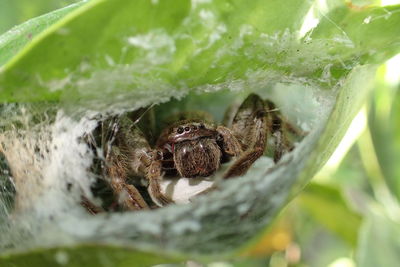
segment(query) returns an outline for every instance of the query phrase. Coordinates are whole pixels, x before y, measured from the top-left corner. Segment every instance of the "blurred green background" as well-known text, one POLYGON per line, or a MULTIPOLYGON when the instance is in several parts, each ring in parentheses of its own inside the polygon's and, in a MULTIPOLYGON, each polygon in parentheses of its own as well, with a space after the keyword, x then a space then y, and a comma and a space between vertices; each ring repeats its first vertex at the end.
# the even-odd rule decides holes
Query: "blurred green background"
POLYGON ((37 0, 33 1, 27 0, 0 0, 0 33, 3 33, 8 30, 12 27, 21 23, 27 20, 46 13, 59 8, 66 6, 72 3, 78 2, 78 0, 54 0, 50 1, 46 0, 37 0))
MULTIPOLYGON (((273 225, 267 229, 265 235, 254 241, 250 249, 242 254, 247 258, 231 263, 212 263, 211 267, 234 266, 327 266, 331 267, 374 266, 398 266, 400 259, 400 204, 400 165, 396 163, 400 158, 400 54, 379 68, 376 79, 374 91, 359 114, 354 120, 344 139, 330 160, 313 181, 281 214, 273 225)), ((5 32, 15 25, 34 17, 78 1, 68 0, 38 0, 34 1, 24 0, 0 0, 0 33, 5 32)), ((194 262, 187 266, 197 266, 194 262)))

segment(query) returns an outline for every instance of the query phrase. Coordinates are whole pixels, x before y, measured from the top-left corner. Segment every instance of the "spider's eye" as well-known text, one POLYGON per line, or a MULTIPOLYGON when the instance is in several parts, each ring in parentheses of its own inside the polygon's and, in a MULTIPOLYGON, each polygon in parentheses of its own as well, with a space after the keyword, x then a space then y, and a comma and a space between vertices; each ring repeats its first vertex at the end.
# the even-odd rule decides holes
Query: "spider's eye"
POLYGON ((202 122, 199 126, 199 128, 204 129, 205 127, 205 126, 202 122))
POLYGON ((185 131, 189 131, 190 129, 189 125, 188 127, 187 125, 185 128, 185 131))
POLYGON ((197 130, 197 126, 195 125, 193 125, 192 128, 193 130, 197 130))
POLYGON ((177 134, 178 132, 179 134, 183 133, 184 130, 183 127, 179 127, 177 130, 177 134))

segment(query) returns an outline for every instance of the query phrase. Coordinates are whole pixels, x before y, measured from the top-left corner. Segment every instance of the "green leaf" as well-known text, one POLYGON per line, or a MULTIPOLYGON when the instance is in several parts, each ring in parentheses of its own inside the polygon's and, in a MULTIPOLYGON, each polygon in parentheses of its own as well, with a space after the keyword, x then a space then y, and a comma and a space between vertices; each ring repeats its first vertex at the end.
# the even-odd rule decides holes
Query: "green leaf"
POLYGON ((69 13, 73 10, 83 4, 79 3, 55 11, 47 14, 28 21, 20 25, 13 28, 4 34, 0 36, 0 66, 4 64, 15 55, 37 35, 69 13))
POLYGON ((34 17, 44 14, 53 10, 61 8, 78 1, 79 0, 42 0, 38 1, 22 0, 2 0, 0 4, 0 34, 11 28, 15 25, 22 23, 34 17))
POLYGON ((372 88, 376 70, 376 66, 373 65, 357 66, 349 73, 343 83, 339 93, 334 107, 329 117, 327 125, 323 132, 319 137, 318 143, 313 147, 313 151, 309 159, 307 168, 305 167, 300 179, 307 181, 309 177, 315 175, 319 169, 323 166, 332 154, 344 136, 351 122, 363 105, 369 93, 372 88))
POLYGON ((396 266, 400 260, 399 249, 400 251, 400 243, 398 237, 400 234, 400 226, 398 222, 393 221, 387 217, 380 214, 369 214, 364 223, 361 230, 358 250, 356 255, 358 266, 368 267, 381 266, 396 266))
POLYGON ((267 32, 298 28, 310 2, 292 1, 290 9, 276 1, 271 2, 265 6, 263 1, 254 1, 250 4, 239 1, 233 1, 222 4, 205 4, 202 12, 199 7, 197 12, 189 12, 189 1, 182 0, 171 5, 170 1, 161 1, 155 5, 148 1, 138 1, 130 4, 111 1, 93 1, 70 16, 56 27, 52 27, 14 60, 5 66, 0 79, 0 97, 9 101, 26 100, 44 100, 59 99, 61 94, 66 94, 71 98, 97 98, 102 95, 104 99, 139 86, 133 81, 126 82, 113 80, 101 87, 92 88, 84 81, 87 86, 83 89, 70 85, 69 81, 76 82, 91 73, 92 78, 97 73, 103 76, 124 64, 130 64, 131 69, 118 70, 142 79, 154 80, 154 75, 158 78, 157 82, 176 86, 185 82, 190 86, 194 86, 217 80, 221 82, 228 76, 235 78, 243 77, 250 64, 255 69, 266 63, 255 58, 244 59, 241 55, 254 39, 249 31, 267 32), (148 48, 141 46, 140 41, 161 42, 153 53, 146 53, 148 48), (221 56, 218 61, 212 63, 213 56, 218 50, 221 56), (107 94, 111 82, 120 86, 107 94), (277 16, 280 9, 293 17, 277 16), (236 46, 236 51, 222 51, 232 49, 228 46, 236 46), (163 58, 153 59, 164 51, 163 58), (51 88, 54 83, 59 80, 57 88, 51 88), (149 34, 151 29, 159 35, 149 34), (206 73, 209 68, 215 70, 206 73), (145 70, 138 64, 146 66, 145 70), (109 14, 113 14, 112 21, 109 14), (161 62, 168 60, 168 64, 161 62), (97 94, 101 90, 104 94, 97 94))
POLYGON ((376 89, 372 101, 369 119, 370 130, 373 143, 380 169, 391 192, 400 200, 400 167, 397 160, 400 156, 400 128, 397 122, 400 120, 400 92, 398 84, 390 84, 384 80, 385 72, 383 68, 380 73, 379 78, 375 85, 376 89))
MULTIPOLYGON (((256 1, 234 0, 224 2, 214 1, 188 1, 180 0, 146 1, 99 0, 88 2, 46 30, 7 63, 0 74, 0 98, 5 102, 38 102, 31 105, 60 111, 55 118, 38 112, 22 122, 32 125, 25 137, 17 126, 0 136, 6 154, 17 153, 32 155, 34 162, 43 163, 43 157, 52 164, 38 167, 40 175, 37 179, 21 177, 22 183, 17 183, 17 203, 24 201, 28 208, 10 225, 0 225, 5 230, 0 245, 5 248, 14 247, 60 246, 89 242, 127 246, 147 251, 162 251, 173 257, 177 252, 189 258, 218 258, 230 256, 271 222, 288 200, 298 194, 330 156, 363 103, 370 89, 376 67, 365 62, 380 62, 397 48, 390 46, 387 54, 384 49, 372 54, 369 47, 375 47, 378 41, 364 46, 343 48, 343 44, 324 23, 311 34, 312 39, 301 39, 297 33, 313 1, 256 1), (293 121, 308 128, 308 134, 296 149, 274 166, 267 157, 261 158, 245 176, 223 182, 220 190, 195 199, 190 205, 173 205, 153 211, 87 216, 73 200, 79 199, 81 191, 72 196, 66 189, 69 181, 81 190, 90 190, 83 177, 79 181, 70 171, 79 170, 84 173, 90 168, 84 164, 87 156, 81 149, 82 128, 90 129, 93 109, 102 115, 133 110, 153 104, 159 104, 160 113, 172 113, 183 107, 188 109, 201 108, 220 118, 230 103, 240 100, 250 92, 255 92, 276 102, 281 111, 293 121), (38 127, 44 126, 37 139, 29 143, 38 127), (47 176, 43 171, 55 171, 54 176, 47 176), (360 60, 357 53, 364 53, 365 60, 360 60), (40 201, 45 201, 46 210, 39 205, 40 201), (19 148, 14 145, 14 141, 23 143, 19 148), (55 135, 46 140, 48 131, 55 135), (24 189, 30 193, 18 196, 24 189), (39 194, 33 189, 42 186, 39 194), (161 105, 172 98, 176 100, 161 105), (30 154, 23 149, 33 149, 30 154), (50 120, 50 129, 45 127, 50 120)), ((20 106, 9 104, 2 111, 8 122, 31 111, 22 104, 15 116, 11 110, 20 106)), ((381 26, 391 25, 399 19, 399 14, 394 12, 381 26)), ((371 30, 374 38, 383 39, 393 35, 371 30)), ((12 163, 9 159, 10 166, 25 171, 22 159, 12 163)), ((329 15, 340 20, 336 13, 344 9, 336 9, 329 15)), ((349 23, 359 23, 350 16, 349 23)), ((367 15, 376 9, 366 9, 367 15)))
POLYGON ((303 208, 307 211, 318 221, 327 228, 348 242, 354 247, 355 247, 358 237, 358 231, 361 224, 361 216, 357 214, 349 208, 346 202, 338 189, 332 186, 325 185, 314 183, 310 183, 298 198, 303 208))
MULTIPOLYGON (((0 78, 0 98, 13 101, 18 100, 43 100, 58 99, 62 89, 68 92, 69 86, 60 85, 56 88, 49 85, 57 80, 70 79, 74 80, 78 77, 86 77, 85 66, 94 65, 89 71, 93 74, 97 70, 109 69, 109 64, 125 64, 141 57, 139 49, 129 49, 128 37, 144 33, 152 29, 160 29, 165 34, 172 32, 182 21, 189 11, 189 1, 174 2, 173 8, 170 1, 161 1, 158 5, 154 5, 149 1, 142 1, 128 2, 120 1, 91 1, 66 18, 55 27, 51 28, 39 37, 13 60, 4 66, 4 70, 0 78), (110 19, 110 14, 113 14, 113 20, 110 19), (16 86, 20 86, 20 90, 16 90, 16 86)), ((79 97, 79 91, 72 94, 79 97)), ((92 96, 91 91, 85 93, 92 96)))
POLYGON ((133 249, 113 246, 108 246, 97 244, 95 245, 91 244, 87 245, 84 244, 79 246, 54 248, 43 250, 35 250, 28 253, 20 253, 4 254, 0 256, 0 262, 1 266, 8 267, 16 266, 21 267, 63 266, 73 267, 88 266, 103 266, 106 264, 110 264, 117 267, 152 266, 157 264, 174 263, 179 262, 179 257, 177 257, 173 260, 169 257, 164 256, 160 253, 156 254, 142 251, 138 252, 133 249))
POLYGON ((329 49, 333 54, 338 53, 342 54, 345 61, 355 57, 360 58, 361 63, 379 63, 388 59, 399 52, 400 30, 398 26, 400 22, 400 15, 399 17, 400 6, 396 6, 374 7, 365 7, 361 8, 344 6, 335 9, 322 17, 319 24, 312 32, 310 36, 312 38, 332 40, 335 39, 342 41, 342 47, 338 46, 334 46, 329 49))

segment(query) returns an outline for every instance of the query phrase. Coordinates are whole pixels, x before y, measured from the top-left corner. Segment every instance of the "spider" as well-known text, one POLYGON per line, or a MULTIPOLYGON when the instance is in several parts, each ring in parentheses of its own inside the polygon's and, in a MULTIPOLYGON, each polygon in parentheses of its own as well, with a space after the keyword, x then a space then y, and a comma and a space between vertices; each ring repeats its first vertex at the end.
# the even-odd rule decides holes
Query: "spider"
MULTIPOLYGON (((121 116, 103 122, 101 131, 103 142, 104 163, 103 168, 105 176, 114 194, 118 198, 123 210, 135 210, 148 209, 149 205, 141 193, 133 184, 128 182, 128 177, 134 177, 147 180, 147 191, 153 202, 160 207, 174 202, 169 197, 162 193, 160 185, 164 175, 176 175, 187 178, 196 177, 209 177, 219 169, 221 164, 234 159, 233 163, 222 176, 226 179, 245 174, 254 162, 264 154, 267 146, 273 145, 273 157, 275 162, 279 161, 283 154, 292 150, 294 146, 287 136, 287 131, 300 136, 300 130, 286 122, 275 106, 271 101, 263 100, 256 94, 250 94, 242 103, 237 110, 228 126, 218 125, 211 121, 208 114, 197 112, 180 113, 177 119, 162 130, 153 147, 143 132, 128 116, 121 116)), ((86 201, 86 207, 90 210, 96 210, 86 201)))

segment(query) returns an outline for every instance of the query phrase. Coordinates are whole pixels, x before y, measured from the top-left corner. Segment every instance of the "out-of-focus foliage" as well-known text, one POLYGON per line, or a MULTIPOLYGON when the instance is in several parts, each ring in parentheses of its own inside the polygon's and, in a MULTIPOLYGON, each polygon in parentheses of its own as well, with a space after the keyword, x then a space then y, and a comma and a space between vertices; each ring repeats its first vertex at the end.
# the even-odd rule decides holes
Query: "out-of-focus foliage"
MULTIPOLYGON (((112 266, 122 267, 141 266, 151 266, 165 262, 175 262, 177 261, 161 255, 156 255, 149 253, 138 252, 134 250, 128 249, 121 250, 120 248, 115 248, 108 246, 104 247, 98 244, 94 245, 87 244, 79 247, 75 247, 71 248, 67 247, 63 248, 49 249, 44 254, 40 249, 31 253, 22 254, 17 257, 10 256, 10 260, 0 266, 30 267, 31 266, 46 266, 50 267, 55 266, 66 266, 70 267, 91 266, 103 266, 107 263, 112 263, 112 266)), ((8 259, 7 255, 3 255, 3 259, 8 259)))
POLYGON ((395 221, 384 214, 386 213, 376 213, 377 211, 373 213, 365 215, 365 222, 361 230, 360 237, 360 244, 357 251, 357 258, 358 266, 368 267, 383 266, 397 266, 400 261, 400 242, 398 237, 400 236, 400 225, 399 221, 395 221))
POLYGON ((298 200, 304 209, 310 213, 311 213, 314 218, 334 233, 341 237, 351 245, 355 246, 357 242, 357 232, 361 224, 361 217, 349 209, 348 205, 342 196, 338 188, 331 186, 312 183, 308 187, 298 200))
MULTIPOLYGON (((372 140, 374 145, 382 174, 391 192, 400 200, 400 166, 399 162, 400 156, 400 95, 399 84, 395 82, 385 82, 385 69, 382 69, 379 74, 380 78, 377 83, 374 93, 370 111, 369 122, 372 140)), ((398 56, 391 61, 396 64, 390 65, 394 68, 398 68, 399 61, 400 57, 398 56)), ((394 70, 386 70, 390 72, 394 70)))
POLYGON ((0 34, 8 30, 12 27, 21 23, 27 20, 46 13, 56 9, 60 8, 79 1, 80 0, 39 0, 35 1, 27 0, 0 0, 0 34))

